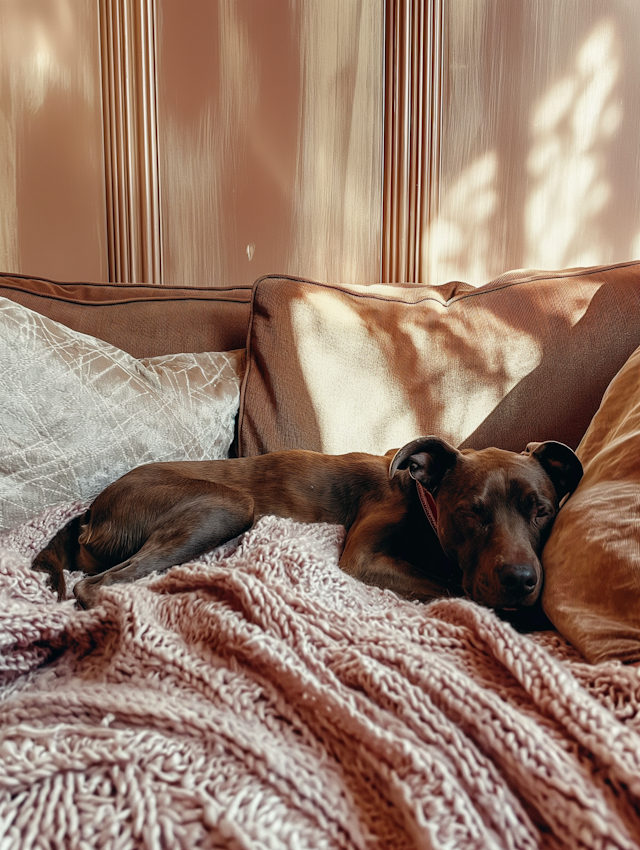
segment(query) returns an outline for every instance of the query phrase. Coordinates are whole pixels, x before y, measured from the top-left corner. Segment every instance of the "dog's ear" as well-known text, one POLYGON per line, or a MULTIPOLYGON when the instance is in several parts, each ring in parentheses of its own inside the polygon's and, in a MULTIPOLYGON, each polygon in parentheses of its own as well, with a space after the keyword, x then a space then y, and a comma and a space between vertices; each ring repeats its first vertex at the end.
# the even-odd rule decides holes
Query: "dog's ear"
POLYGON ((392 460, 389 470, 389 478, 393 477, 399 469, 409 469, 410 476, 431 491, 435 490, 440 484, 445 473, 454 466, 460 456, 460 452, 444 440, 435 436, 428 436, 415 439, 398 450, 392 460))
POLYGON ((520 454, 531 455, 536 448, 542 445, 542 442, 529 442, 524 451, 520 454))
POLYGON ((531 443, 527 445, 526 453, 531 455, 537 459, 547 473, 555 488, 559 501, 566 495, 574 492, 583 475, 583 467, 578 457, 569 447, 562 443, 554 441, 547 441, 538 443, 531 443))

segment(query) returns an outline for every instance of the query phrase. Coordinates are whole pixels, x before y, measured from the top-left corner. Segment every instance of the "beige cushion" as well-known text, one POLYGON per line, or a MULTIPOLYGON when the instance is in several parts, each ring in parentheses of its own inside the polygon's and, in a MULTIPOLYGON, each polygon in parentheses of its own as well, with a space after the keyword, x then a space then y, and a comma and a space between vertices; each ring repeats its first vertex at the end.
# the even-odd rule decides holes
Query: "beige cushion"
POLYGON ((628 661, 640 660, 640 347, 631 356, 608 387, 601 404, 577 450, 584 467, 584 476, 575 493, 561 509, 543 554, 545 581, 542 600, 545 612, 557 628, 592 662, 613 659, 628 661))
POLYGON ((459 282, 438 287, 404 285, 332 286, 296 278, 268 276, 255 285, 249 333, 247 374, 242 393, 238 453, 250 455, 291 447, 337 453, 355 450, 383 453, 421 435, 436 434, 457 445, 480 448, 492 445, 521 452, 529 441, 555 439, 577 447, 611 379, 640 341, 640 263, 553 272, 512 272, 477 290, 459 282))
POLYGON ((244 352, 177 354, 139 360, 105 342, 70 329, 19 304, 0 297, 0 528, 7 529, 50 505, 67 500, 92 498, 112 481, 136 465, 155 460, 221 458, 227 455, 232 441, 244 360, 244 352))

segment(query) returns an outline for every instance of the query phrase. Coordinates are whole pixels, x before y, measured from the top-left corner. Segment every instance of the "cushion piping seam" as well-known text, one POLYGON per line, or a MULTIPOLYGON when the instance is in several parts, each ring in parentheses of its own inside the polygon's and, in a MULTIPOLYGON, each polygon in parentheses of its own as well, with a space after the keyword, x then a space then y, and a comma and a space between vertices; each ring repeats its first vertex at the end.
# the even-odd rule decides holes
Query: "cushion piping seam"
MULTIPOLYGON (((412 306, 429 301, 435 302, 448 307, 468 298, 477 297, 523 284, 558 279, 569 279, 573 277, 585 277, 615 269, 622 269, 637 265, 640 266, 640 261, 630 261, 630 262, 605 266, 599 266, 587 271, 580 269, 564 272, 552 273, 548 272, 502 283, 496 282, 495 287, 490 283, 476 289, 456 295, 447 300, 439 300, 435 295, 427 295, 415 301, 404 301, 394 297, 377 293, 355 292, 342 286, 289 275, 265 275, 259 278, 254 285, 254 292, 262 282, 271 280, 275 281, 280 280, 292 282, 305 283, 332 290, 336 290, 357 298, 367 298, 392 303, 406 304, 412 306)), ((407 284, 384 284, 373 285, 402 286, 407 284)))
POLYGON ((151 290, 166 289, 189 292, 206 291, 230 291, 240 289, 250 292, 254 284, 220 287, 165 286, 161 284, 116 282, 112 281, 62 281, 15 273, 0 272, 0 286, 6 285, 10 287, 12 279, 23 280, 41 281, 56 286, 80 286, 101 288, 106 287, 125 287, 146 288, 151 290))
MULTIPOLYGON (((249 297, 245 298, 240 297, 234 298, 229 296, 221 298, 192 295, 163 297, 156 296, 148 297, 143 296, 126 298, 115 300, 89 301, 70 297, 66 297, 59 295, 33 292, 16 287, 5 287, 7 288, 31 296, 64 303, 72 304, 82 307, 95 307, 114 306, 137 303, 170 303, 174 301, 189 302, 187 301, 202 302, 250 304, 250 289, 246 289, 249 297)), ((12 300, 7 296, 2 295, 2 287, 7 286, 0 281, 0 296, 12 300)))

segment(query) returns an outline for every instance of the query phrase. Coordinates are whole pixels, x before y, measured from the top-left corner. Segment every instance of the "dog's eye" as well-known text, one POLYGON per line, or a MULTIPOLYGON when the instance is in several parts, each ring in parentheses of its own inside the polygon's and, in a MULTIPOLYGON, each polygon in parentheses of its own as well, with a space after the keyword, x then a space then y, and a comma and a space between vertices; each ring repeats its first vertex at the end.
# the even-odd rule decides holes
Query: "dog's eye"
POLYGON ((533 513, 533 518, 536 523, 540 524, 546 521, 550 517, 552 513, 550 509, 546 506, 538 503, 534 508, 533 513))
POLYGON ((487 511, 479 507, 474 507, 470 509, 462 511, 461 514, 465 520, 470 524, 468 525, 476 526, 480 528, 485 528, 491 524, 491 518, 487 511))
POLYGON ((536 522, 541 522, 551 515, 551 509, 549 505, 539 499, 535 493, 528 493, 522 498, 521 509, 525 516, 536 522))

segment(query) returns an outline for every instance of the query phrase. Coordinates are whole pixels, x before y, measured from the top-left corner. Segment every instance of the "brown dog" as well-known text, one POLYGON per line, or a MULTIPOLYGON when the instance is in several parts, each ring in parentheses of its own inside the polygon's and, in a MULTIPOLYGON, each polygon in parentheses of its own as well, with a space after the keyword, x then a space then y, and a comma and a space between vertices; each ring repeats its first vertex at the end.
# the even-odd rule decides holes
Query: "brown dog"
POLYGON ((102 586, 130 581, 197 557, 249 529, 257 518, 271 514, 306 522, 326 522, 344 525, 347 532, 340 568, 366 583, 390 589, 405 597, 423 600, 460 592, 490 607, 512 609, 534 605, 542 587, 541 551, 562 498, 574 490, 583 474, 580 462, 571 449, 558 442, 531 443, 522 455, 493 448, 461 451, 434 436, 419 438, 385 457, 356 453, 334 456, 305 451, 278 452, 255 457, 213 461, 156 463, 136 468, 106 488, 83 516, 71 520, 36 558, 33 567, 48 572, 60 598, 65 598, 63 568, 83 570, 91 576, 78 582, 74 591, 81 606, 92 607, 102 586))

